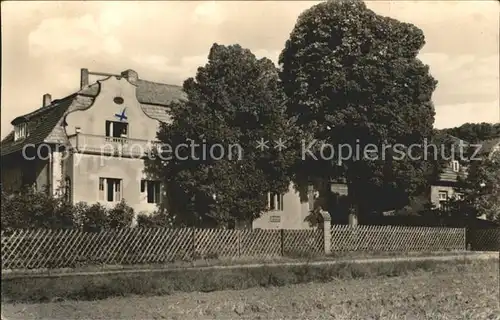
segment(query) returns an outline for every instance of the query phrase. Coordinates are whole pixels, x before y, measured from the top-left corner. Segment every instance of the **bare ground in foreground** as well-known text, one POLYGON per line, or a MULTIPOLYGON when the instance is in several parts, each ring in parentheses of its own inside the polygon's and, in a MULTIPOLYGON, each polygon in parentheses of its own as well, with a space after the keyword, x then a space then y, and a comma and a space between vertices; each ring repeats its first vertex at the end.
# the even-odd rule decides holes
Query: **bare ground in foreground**
POLYGON ((2 318, 7 320, 30 319, 78 319, 237 319, 413 319, 500 319, 499 282, 499 269, 494 263, 477 269, 472 264, 467 271, 435 274, 423 272, 401 277, 382 277, 371 279, 340 280, 327 283, 314 283, 273 288, 256 288, 238 291, 224 291, 208 293, 182 293, 159 297, 138 297, 116 298, 98 301, 67 301, 38 304, 3 304, 2 318))

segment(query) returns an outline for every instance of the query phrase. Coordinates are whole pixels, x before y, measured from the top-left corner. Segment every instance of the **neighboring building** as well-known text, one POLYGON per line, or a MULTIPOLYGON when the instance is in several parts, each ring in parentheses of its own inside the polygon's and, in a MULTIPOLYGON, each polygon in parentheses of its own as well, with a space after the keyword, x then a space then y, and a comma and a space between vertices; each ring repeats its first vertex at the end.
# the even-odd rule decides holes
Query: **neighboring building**
POLYGON ((269 211, 265 213, 260 217, 253 221, 252 227, 256 229, 305 229, 309 228, 309 225, 305 218, 309 215, 309 202, 312 203, 311 197, 302 200, 298 191, 291 184, 288 193, 284 194, 275 194, 277 193, 268 194, 269 211))
MULTIPOLYGON (((299 191, 295 190, 295 187, 291 183, 288 193, 283 195, 273 194, 269 194, 269 208, 271 209, 253 222, 253 228, 270 229, 307 229, 311 227, 308 221, 307 223, 307 218, 310 214, 313 208, 317 194, 313 190, 311 186, 309 189, 306 198, 301 198, 299 191)), ((345 184, 332 182, 330 189, 333 194, 339 196, 343 196, 347 195, 347 185, 345 184)))
MULTIPOLYGON (((11 122, 15 129, 1 142, 1 178, 3 190, 17 190, 24 185, 32 185, 38 190, 48 189, 51 194, 62 193, 72 203, 83 201, 89 203, 99 202, 109 207, 124 199, 137 213, 154 211, 162 193, 160 182, 150 179, 144 175, 144 151, 154 144, 159 124, 169 122, 168 106, 173 102, 186 99, 181 87, 142 80, 134 70, 126 70, 119 75, 91 72, 81 68, 80 90, 60 100, 52 100, 49 94, 44 95, 42 107, 32 112, 16 118, 11 122), (89 75, 105 78, 89 84, 89 75)), ((270 199, 270 211, 252 223, 255 228, 281 228, 297 229, 309 227, 305 219, 309 212, 309 204, 300 200, 298 193, 291 188, 289 194, 275 195, 270 199)))
POLYGON ((464 165, 461 150, 467 146, 469 143, 458 138, 448 135, 451 139, 453 143, 452 147, 452 157, 443 170, 437 180, 431 185, 430 196, 431 203, 437 208, 444 209, 447 202, 452 199, 460 199, 464 196, 457 191, 457 185, 460 177, 466 177, 467 173, 467 165, 464 165))
MULTIPOLYGON (((461 199, 463 195, 456 191, 459 177, 464 178, 468 175, 467 174, 469 163, 460 163, 457 159, 452 159, 448 164, 448 165, 441 174, 439 180, 431 186, 431 201, 436 207, 443 208, 447 201, 453 198, 461 199)), ((496 138, 484 141, 483 141, 476 145, 471 145, 471 149, 480 148, 474 157, 482 158, 491 156, 493 153, 500 152, 500 138, 496 138)), ((457 147, 461 144, 465 147, 468 143, 455 137, 451 137, 455 140, 455 147, 457 147)))

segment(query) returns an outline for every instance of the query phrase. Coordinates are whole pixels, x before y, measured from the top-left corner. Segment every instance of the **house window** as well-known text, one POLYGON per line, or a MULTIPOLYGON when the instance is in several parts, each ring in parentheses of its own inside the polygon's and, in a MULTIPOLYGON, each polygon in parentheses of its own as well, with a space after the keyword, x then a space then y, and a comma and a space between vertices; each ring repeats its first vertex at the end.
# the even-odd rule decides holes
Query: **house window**
POLYGON ((269 193, 268 196, 268 204, 269 210, 277 210, 282 211, 284 210, 284 206, 283 199, 284 198, 283 194, 273 193, 269 193))
POLYGON ((447 201, 448 199, 448 191, 439 191, 439 195, 438 196, 440 201, 447 201))
POLYGON ((454 160, 452 162, 452 168, 454 172, 459 172, 460 168, 460 165, 458 161, 454 160))
POLYGON ((160 202, 161 194, 161 185, 159 181, 143 180, 141 180, 141 193, 146 193, 147 199, 147 203, 158 203, 160 202))
POLYGON ((446 204, 448 201, 448 191, 439 191, 438 196, 438 202, 439 200, 438 207, 440 209, 444 209, 446 204))
POLYGON ((28 134, 27 129, 27 125, 26 123, 22 123, 14 127, 14 140, 18 140, 27 137, 28 134))
MULTIPOLYGON (((119 139, 120 138, 127 138, 128 136, 128 123, 119 122, 111 121, 106 121, 105 125, 105 129, 106 137, 119 139)), ((112 139, 110 140, 114 140, 116 139, 112 139)))
POLYGON ((99 200, 109 202, 118 202, 122 200, 121 193, 121 185, 122 179, 106 178, 99 178, 99 200))

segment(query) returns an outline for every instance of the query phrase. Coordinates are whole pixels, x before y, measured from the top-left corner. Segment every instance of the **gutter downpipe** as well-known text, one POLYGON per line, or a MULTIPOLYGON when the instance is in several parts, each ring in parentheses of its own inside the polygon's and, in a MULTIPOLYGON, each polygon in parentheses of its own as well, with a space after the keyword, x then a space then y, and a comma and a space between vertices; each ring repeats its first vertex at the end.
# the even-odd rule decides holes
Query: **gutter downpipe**
POLYGON ((49 195, 53 196, 54 195, 53 188, 53 160, 52 151, 53 150, 49 151, 49 163, 48 167, 49 183, 49 195))

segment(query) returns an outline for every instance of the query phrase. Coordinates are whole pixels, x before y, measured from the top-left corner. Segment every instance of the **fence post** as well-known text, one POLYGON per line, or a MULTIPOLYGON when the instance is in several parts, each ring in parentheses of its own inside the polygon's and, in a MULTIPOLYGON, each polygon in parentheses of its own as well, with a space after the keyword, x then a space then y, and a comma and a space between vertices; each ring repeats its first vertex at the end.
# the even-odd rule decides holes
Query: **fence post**
POLYGON ((326 255, 331 254, 331 217, 329 213, 329 212, 321 210, 321 214, 323 218, 323 230, 324 248, 324 252, 326 255))
POLYGON ((194 227, 192 227, 192 259, 193 261, 196 260, 196 236, 195 238, 196 228, 194 227))
POLYGON ((241 257, 241 234, 242 230, 236 230, 237 232, 237 243, 238 257, 241 257))
POLYGON ((468 238, 467 236, 468 230, 466 226, 464 229, 463 227, 463 236, 464 246, 464 250, 466 251, 468 250, 468 246, 467 242, 468 238))
POLYGON ((280 229, 280 239, 281 249, 280 247, 281 251, 281 256, 285 256, 284 243, 284 229, 280 229))

